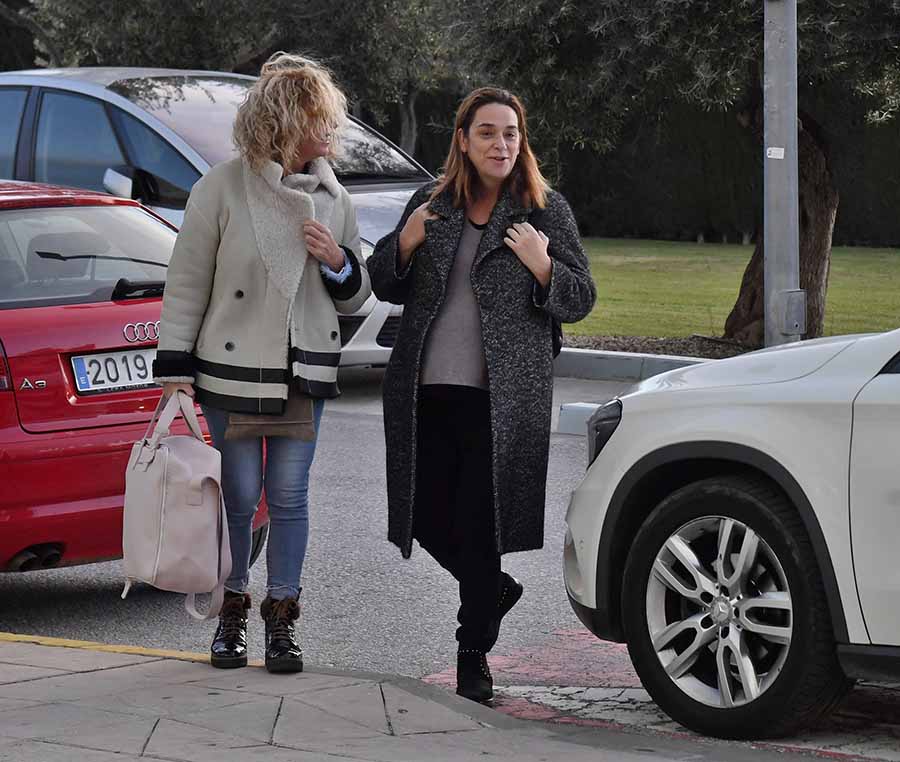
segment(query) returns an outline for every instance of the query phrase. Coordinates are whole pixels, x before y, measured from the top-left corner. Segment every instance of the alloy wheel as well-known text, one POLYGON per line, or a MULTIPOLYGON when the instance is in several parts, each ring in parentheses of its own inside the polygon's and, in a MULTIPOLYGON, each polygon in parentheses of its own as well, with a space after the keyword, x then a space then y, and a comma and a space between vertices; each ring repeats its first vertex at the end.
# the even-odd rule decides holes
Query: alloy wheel
POLYGON ((772 548, 750 527, 735 519, 709 515, 689 522, 670 535, 655 557, 649 576, 646 597, 646 620, 653 648, 668 677, 690 698, 712 707, 729 708, 753 702, 774 683, 785 663, 790 648, 793 626, 791 595, 784 570, 772 548))

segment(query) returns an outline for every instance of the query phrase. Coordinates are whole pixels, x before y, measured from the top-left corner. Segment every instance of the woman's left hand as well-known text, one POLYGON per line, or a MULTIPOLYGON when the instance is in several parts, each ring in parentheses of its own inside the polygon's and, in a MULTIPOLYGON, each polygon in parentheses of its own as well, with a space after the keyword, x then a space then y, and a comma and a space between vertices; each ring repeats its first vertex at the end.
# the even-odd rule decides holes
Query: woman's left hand
POLYGON ((548 252, 549 239, 543 232, 536 229, 528 222, 516 223, 506 231, 504 242, 518 257, 523 264, 530 270, 542 288, 546 288, 549 284, 552 272, 552 262, 548 252))
POLYGON ((335 272, 340 272, 345 263, 345 255, 342 249, 337 245, 329 228, 316 220, 310 219, 303 222, 303 233, 307 250, 312 256, 335 272))

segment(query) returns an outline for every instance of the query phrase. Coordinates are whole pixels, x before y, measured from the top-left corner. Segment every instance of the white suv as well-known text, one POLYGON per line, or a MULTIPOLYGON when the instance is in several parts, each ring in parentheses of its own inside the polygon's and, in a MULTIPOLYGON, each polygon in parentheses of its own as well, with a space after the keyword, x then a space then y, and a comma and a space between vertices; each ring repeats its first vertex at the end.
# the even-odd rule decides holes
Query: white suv
POLYGON ((601 639, 625 642, 643 684, 660 707, 681 724, 703 733, 728 738, 754 738, 787 734, 833 707, 854 678, 900 678, 900 334, 899 330, 878 335, 837 337, 800 343, 672 371, 650 379, 597 410, 588 423, 589 468, 569 503, 564 558, 565 581, 572 606, 583 623, 601 639))

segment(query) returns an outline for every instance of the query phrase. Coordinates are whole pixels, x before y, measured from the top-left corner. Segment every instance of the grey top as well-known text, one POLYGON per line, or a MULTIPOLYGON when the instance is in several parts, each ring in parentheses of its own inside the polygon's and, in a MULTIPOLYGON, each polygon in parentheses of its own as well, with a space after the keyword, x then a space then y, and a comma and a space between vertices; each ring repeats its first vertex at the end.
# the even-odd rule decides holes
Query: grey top
POLYGON ((471 286, 471 270, 484 229, 473 225, 467 218, 448 280, 444 301, 429 330, 424 348, 420 384, 449 384, 488 389, 486 361, 483 348, 479 308, 471 286))

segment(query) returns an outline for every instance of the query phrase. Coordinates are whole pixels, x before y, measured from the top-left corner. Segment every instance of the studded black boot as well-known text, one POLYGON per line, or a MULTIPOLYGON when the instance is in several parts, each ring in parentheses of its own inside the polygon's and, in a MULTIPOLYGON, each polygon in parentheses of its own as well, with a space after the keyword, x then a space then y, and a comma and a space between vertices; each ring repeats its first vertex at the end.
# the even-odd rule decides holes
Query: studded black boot
POLYGON ((460 649, 458 653, 457 666, 457 694, 474 701, 482 703, 489 701, 493 698, 493 683, 485 652, 473 649, 460 649))
POLYGON ((210 650, 210 662, 213 667, 227 669, 247 666, 247 613, 251 606, 251 598, 249 594, 226 591, 223 604, 219 616, 219 621, 210 650))
POLYGON ((288 673, 301 672, 303 668, 303 657, 302 650, 296 638, 294 623, 299 617, 300 611, 297 598, 288 598, 281 600, 275 600, 267 596, 261 605, 260 612, 265 624, 265 667, 271 673, 288 673))

